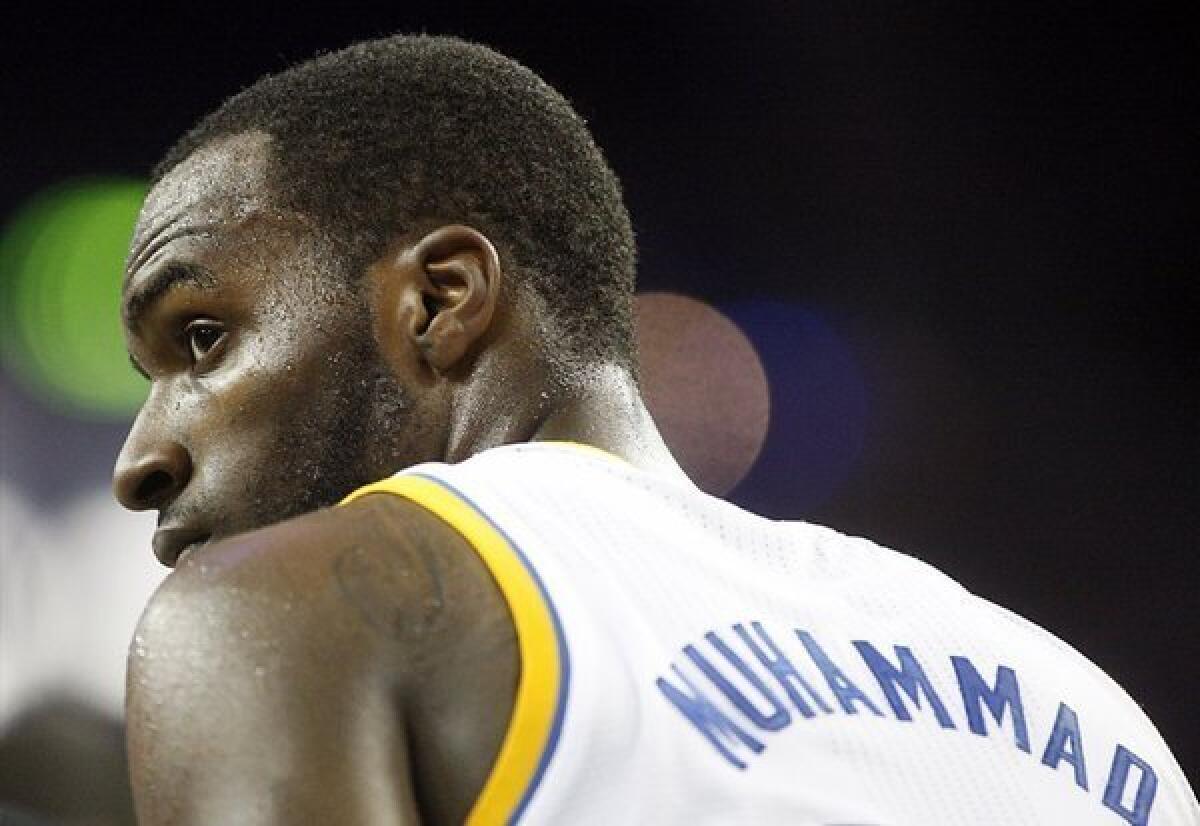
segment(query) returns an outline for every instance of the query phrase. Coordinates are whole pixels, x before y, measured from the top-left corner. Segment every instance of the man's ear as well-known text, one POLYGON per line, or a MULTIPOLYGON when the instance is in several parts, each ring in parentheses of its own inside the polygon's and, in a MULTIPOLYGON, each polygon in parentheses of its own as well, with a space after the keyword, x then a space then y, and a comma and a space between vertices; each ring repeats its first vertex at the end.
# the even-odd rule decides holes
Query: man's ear
POLYGON ((384 350, 395 352, 396 336, 407 338, 422 360, 436 372, 447 372, 460 362, 475 343, 481 339, 491 324, 498 300, 502 274, 498 255, 491 241, 478 230, 462 225, 446 225, 433 230, 401 250, 384 269, 379 317, 385 328, 378 331, 383 338, 384 350))

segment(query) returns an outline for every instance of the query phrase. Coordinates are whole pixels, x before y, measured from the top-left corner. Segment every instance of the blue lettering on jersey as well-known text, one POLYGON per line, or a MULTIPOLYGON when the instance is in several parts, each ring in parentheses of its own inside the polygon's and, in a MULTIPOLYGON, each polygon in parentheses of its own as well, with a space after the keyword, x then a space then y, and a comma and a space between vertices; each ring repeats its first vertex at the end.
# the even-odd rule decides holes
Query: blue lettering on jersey
POLYGON ((1076 784, 1086 792, 1088 787, 1082 740, 1076 713, 1064 703, 1060 703, 1057 715, 1043 754, 1041 762, 1052 769, 1056 769, 1060 762, 1065 761, 1073 767, 1076 784))
POLYGON ((712 631, 705 634, 705 638, 762 696, 770 707, 770 712, 762 712, 727 678, 717 669, 692 645, 685 646, 684 652, 722 692, 757 728, 767 731, 779 731, 792 720, 787 710, 765 684, 759 676, 752 671, 740 657, 712 631))
POLYGON ((1013 725, 1015 746, 1028 753, 1030 749, 1026 722, 1015 672, 1008 666, 998 666, 994 689, 989 687, 970 660, 961 656, 950 656, 958 680, 969 729, 977 735, 986 736, 987 732, 981 703, 985 705, 997 724, 1002 725, 1005 709, 1010 709, 1013 725))
POLYGON ((682 691, 661 677, 656 682, 659 689, 676 708, 694 725, 728 762, 739 769, 745 769, 747 764, 732 751, 737 745, 731 741, 735 738, 754 753, 761 753, 764 745, 735 724, 702 692, 689 680, 677 666, 671 666, 677 676, 686 686, 688 693, 682 691))
POLYGON ((941 700, 934 690, 921 666, 907 646, 898 645, 894 646, 899 665, 898 669, 867 641, 858 640, 853 643, 878 682, 897 719, 911 722, 912 716, 897 689, 902 688, 916 707, 921 708, 920 693, 924 693, 941 728, 954 729, 954 724, 941 700))
POLYGON ((1150 765, 1122 745, 1118 743, 1115 753, 1103 797, 1103 805, 1113 811, 1134 826, 1143 826, 1147 823, 1157 787, 1157 777, 1150 765), (1126 807, 1124 801, 1127 797, 1126 790, 1129 784, 1130 769, 1134 767, 1138 769, 1139 777, 1131 806, 1126 807))
MULTIPOLYGON (((757 620, 730 626, 750 658, 744 656, 714 630, 702 635, 717 656, 704 654, 697 645, 685 644, 681 650, 686 660, 720 695, 709 696, 676 664, 670 664, 675 680, 658 677, 655 684, 672 707, 734 768, 744 771, 750 758, 765 751, 767 737, 782 734, 794 720, 791 708, 804 720, 837 719, 837 708, 849 716, 864 706, 879 717, 912 723, 914 708, 929 711, 942 729, 956 730, 955 720, 936 691, 917 655, 907 645, 893 644, 894 662, 869 641, 857 640, 852 644, 873 676, 894 718, 888 718, 877 703, 836 664, 812 635, 802 628, 794 631, 809 659, 787 653, 757 620), (815 666, 838 702, 831 705, 809 680, 815 666), (754 702, 742 688, 753 688, 754 702), (785 693, 789 706, 778 695, 779 688, 785 693), (717 704, 723 698, 729 713, 717 704)), ((989 683, 967 657, 955 655, 948 657, 960 691, 968 731, 986 739, 1005 729, 1005 717, 1011 718, 1012 746, 1027 754, 1031 753, 1028 727, 1016 670, 998 664, 994 681, 989 683)), ((1104 806, 1134 826, 1147 825, 1157 788, 1157 775, 1150 765, 1123 745, 1117 744, 1101 802, 1104 806)), ((1056 772, 1064 762, 1072 767, 1074 783, 1085 792, 1089 790, 1080 719, 1071 707, 1061 701, 1039 763, 1056 772)))
POLYGON ((812 718, 815 713, 799 690, 806 693, 820 710, 826 714, 833 713, 833 709, 820 694, 819 695, 784 654, 758 621, 753 621, 750 625, 758 639, 757 643, 742 623, 734 624, 734 630, 759 661, 770 673, 782 687, 798 712, 805 718, 812 718))
POLYGON ((876 706, 844 673, 828 656, 818 643, 807 631, 796 629, 796 633, 812 659, 824 676, 831 689, 845 712, 849 714, 856 714, 858 710, 854 703, 859 701, 878 716, 883 716, 876 706))

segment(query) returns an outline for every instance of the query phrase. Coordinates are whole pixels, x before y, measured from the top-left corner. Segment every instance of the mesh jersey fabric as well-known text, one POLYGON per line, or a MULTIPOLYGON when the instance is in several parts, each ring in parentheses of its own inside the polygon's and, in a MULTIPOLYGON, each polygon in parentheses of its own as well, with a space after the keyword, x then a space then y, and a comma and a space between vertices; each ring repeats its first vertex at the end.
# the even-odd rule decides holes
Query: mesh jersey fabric
POLYGON ((1196 796, 1154 725, 1120 687, 1075 650, 1037 626, 968 592, 947 576, 911 557, 813 524, 767 520, 702 492, 684 480, 648 473, 592 448, 544 442, 494 448, 455 465, 421 464, 355 494, 387 490, 425 505, 464 533, 496 576, 512 610, 521 646, 522 676, 508 738, 470 823, 577 824, 817 824, 824 826, 928 824, 1200 824, 1196 796))

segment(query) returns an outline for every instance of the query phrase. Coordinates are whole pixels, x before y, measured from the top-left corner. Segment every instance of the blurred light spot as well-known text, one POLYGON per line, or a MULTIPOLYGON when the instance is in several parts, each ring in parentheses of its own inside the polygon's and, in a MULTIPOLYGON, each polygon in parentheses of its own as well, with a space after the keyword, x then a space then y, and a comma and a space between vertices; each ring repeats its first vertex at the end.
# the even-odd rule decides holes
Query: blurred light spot
POLYGON ((39 193, 11 218, 0 236, 0 354, 6 367, 49 403, 68 412, 92 416, 122 418, 135 410, 146 393, 146 384, 128 365, 118 312, 123 263, 146 186, 140 181, 113 178, 70 181, 39 193))
POLYGON ((751 342, 733 322, 716 309, 696 299, 669 293, 638 294, 636 306, 638 346, 640 354, 643 398, 677 461, 702 490, 724 496, 751 470, 766 437, 769 418, 769 397, 766 375, 751 342))
POLYGON ((771 392, 771 424, 763 453, 750 477, 740 485, 738 500, 753 509, 777 517, 800 518, 827 500, 848 476, 861 454, 868 414, 867 390, 860 368, 848 343, 814 310, 782 302, 749 301, 728 306, 725 311, 749 336, 765 365, 771 392))

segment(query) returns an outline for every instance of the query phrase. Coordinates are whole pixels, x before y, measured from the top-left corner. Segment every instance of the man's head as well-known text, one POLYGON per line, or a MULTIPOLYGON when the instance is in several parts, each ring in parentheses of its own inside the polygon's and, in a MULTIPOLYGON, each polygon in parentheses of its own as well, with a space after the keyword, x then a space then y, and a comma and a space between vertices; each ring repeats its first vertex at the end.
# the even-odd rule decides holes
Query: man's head
POLYGON ((161 162, 138 224, 128 264, 124 311, 131 356, 154 382, 117 465, 116 490, 125 505, 161 510, 157 549, 168 562, 190 541, 239 532, 330 503, 354 487, 417 461, 444 458, 450 442, 485 416, 516 416, 522 391, 538 397, 546 381, 562 382, 594 365, 630 366, 634 243, 617 182, 581 121, 562 98, 526 69, 482 47, 447 38, 397 37, 353 46, 259 81, 200 122, 161 162))

